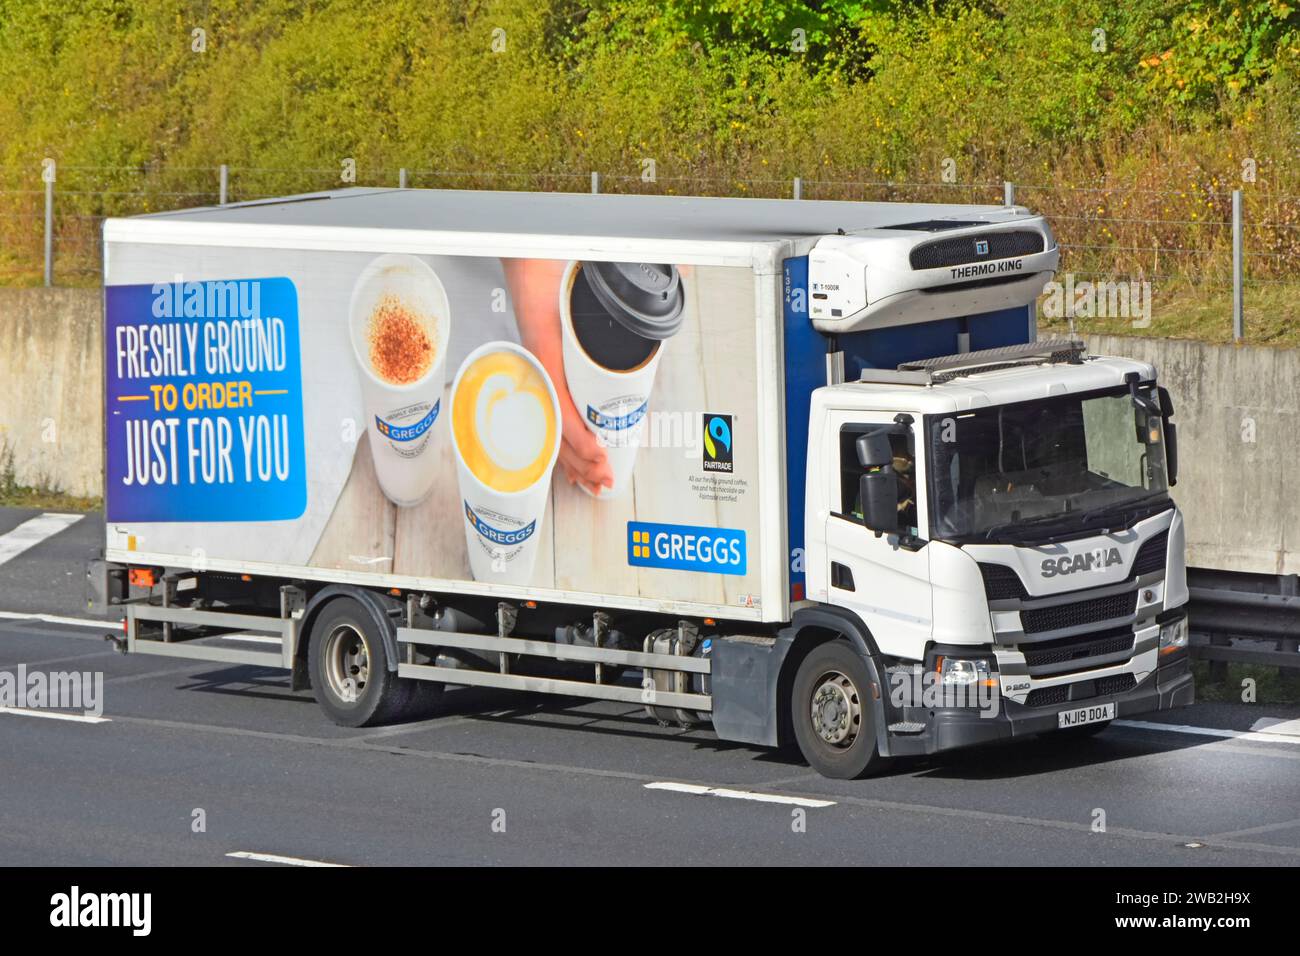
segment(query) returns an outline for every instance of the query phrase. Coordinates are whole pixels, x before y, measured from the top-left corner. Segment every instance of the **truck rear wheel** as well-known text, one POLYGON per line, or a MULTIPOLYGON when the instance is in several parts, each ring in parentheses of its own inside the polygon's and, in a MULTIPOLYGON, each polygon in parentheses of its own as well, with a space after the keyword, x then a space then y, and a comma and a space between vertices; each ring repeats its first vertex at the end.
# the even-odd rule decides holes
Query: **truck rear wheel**
POLYGON ((869 673, 857 651, 845 642, 833 641, 813 649, 798 666, 791 693, 791 715, 795 737, 802 755, 812 768, 822 775, 833 779, 854 779, 865 775, 880 765, 876 736, 874 708, 869 673))
POLYGON ((308 653, 308 663, 315 700, 332 721, 340 726, 359 727, 388 722, 399 718, 408 710, 414 697, 412 682, 400 679, 389 668, 387 649, 374 621, 364 608, 351 599, 334 599, 324 607, 313 625, 308 653))

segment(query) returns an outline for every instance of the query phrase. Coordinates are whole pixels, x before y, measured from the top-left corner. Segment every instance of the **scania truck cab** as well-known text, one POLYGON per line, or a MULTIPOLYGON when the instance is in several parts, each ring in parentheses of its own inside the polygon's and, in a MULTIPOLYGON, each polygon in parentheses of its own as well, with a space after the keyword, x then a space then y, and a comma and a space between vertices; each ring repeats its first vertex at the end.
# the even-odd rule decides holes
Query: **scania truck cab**
POLYGON ((807 606, 792 617, 820 618, 828 629, 856 630, 866 664, 855 676, 821 661, 796 680, 793 732, 805 756, 825 774, 853 776, 868 769, 883 755, 923 754, 1046 731, 1069 737, 1096 733, 1117 717, 1191 703, 1183 522, 1168 489, 1177 482, 1177 438, 1171 397, 1150 365, 1123 358, 1091 357, 1077 340, 1036 340, 1034 302, 1058 266, 1059 250, 1046 220, 1017 206, 992 215, 939 217, 824 237, 814 243, 807 258, 810 324, 826 343, 825 383, 810 394, 804 525, 807 606), (864 741, 853 727, 871 727, 864 741))
MULTIPOLYGON (((1088 358, 1077 342, 1049 341, 924 361, 889 372, 863 372, 860 380, 818 388, 812 399, 807 479, 806 548, 808 598, 863 623, 872 663, 871 688, 857 688, 850 676, 829 667, 811 693, 810 726, 800 738, 806 753, 846 773, 866 768, 845 759, 854 746, 852 727, 867 690, 881 695, 883 751, 894 755, 926 753, 1035 732, 1093 733, 1121 714, 1161 709, 1191 701, 1182 518, 1167 491, 1177 476, 1171 401, 1148 365, 1120 358, 1088 358)), ((867 741, 858 760, 874 759, 867 741)))

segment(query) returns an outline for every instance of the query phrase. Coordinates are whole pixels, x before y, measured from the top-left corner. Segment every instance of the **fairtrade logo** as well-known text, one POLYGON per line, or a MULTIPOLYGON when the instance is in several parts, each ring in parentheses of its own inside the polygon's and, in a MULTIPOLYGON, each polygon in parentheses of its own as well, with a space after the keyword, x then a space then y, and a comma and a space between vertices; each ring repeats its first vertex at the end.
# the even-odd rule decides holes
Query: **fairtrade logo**
POLYGON ((734 467, 733 458, 732 415, 717 415, 706 413, 704 418, 702 467, 707 471, 732 472, 734 467))
POLYGON ((1102 570, 1122 563, 1122 558, 1117 548, 1112 547, 1108 549, 1097 549, 1089 552, 1046 559, 1041 562, 1041 576, 1048 578, 1080 572, 1102 570))

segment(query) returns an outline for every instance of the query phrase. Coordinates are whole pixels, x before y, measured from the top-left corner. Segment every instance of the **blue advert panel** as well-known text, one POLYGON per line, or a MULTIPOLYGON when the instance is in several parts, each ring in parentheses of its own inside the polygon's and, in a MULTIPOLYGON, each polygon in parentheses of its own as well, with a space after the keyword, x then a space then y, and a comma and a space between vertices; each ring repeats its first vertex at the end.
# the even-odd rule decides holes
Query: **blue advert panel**
POLYGON ((307 508, 298 301, 295 285, 286 277, 108 286, 106 290, 107 491, 106 520, 124 522, 261 521, 297 519, 307 508))

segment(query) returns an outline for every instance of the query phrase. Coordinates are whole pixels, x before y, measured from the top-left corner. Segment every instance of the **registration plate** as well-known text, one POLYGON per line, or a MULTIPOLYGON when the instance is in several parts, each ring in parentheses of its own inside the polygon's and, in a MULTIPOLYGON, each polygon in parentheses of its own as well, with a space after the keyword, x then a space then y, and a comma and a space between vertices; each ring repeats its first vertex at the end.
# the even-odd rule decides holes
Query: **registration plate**
POLYGON ((1114 701, 1106 704, 1101 704, 1059 712, 1058 717, 1058 729, 1074 727, 1114 719, 1116 713, 1114 701))

